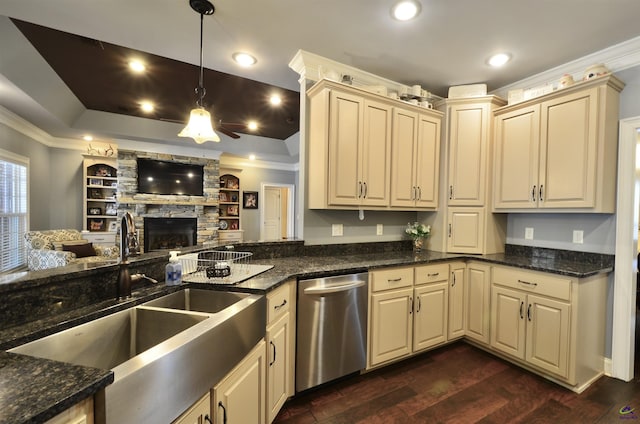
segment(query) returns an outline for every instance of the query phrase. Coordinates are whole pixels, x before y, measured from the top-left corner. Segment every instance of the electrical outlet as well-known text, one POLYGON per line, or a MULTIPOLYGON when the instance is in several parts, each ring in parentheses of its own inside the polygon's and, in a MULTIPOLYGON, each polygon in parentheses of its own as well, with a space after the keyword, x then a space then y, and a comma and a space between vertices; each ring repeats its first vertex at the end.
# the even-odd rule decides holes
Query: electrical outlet
POLYGON ((525 230, 525 239, 529 240, 533 240, 534 236, 534 228, 530 227, 526 227, 525 230))
POLYGON ((380 236, 383 235, 383 224, 377 224, 376 229, 376 235, 380 236))
POLYGON ((583 244, 583 231, 581 230, 574 230, 573 233, 573 243, 578 244, 583 244))
POLYGON ((332 224, 332 236, 343 236, 343 224, 332 224))

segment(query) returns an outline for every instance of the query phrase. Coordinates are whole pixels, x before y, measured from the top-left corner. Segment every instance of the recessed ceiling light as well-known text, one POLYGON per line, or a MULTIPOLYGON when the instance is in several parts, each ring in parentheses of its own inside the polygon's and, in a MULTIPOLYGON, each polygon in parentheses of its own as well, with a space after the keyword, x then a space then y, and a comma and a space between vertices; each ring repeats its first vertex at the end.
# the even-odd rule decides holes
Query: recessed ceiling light
POLYGON ((91 141, 93 140, 93 136, 89 135, 84 135, 83 138, 85 141, 91 141))
POLYGON ((249 157, 250 160, 255 160, 256 158, 257 157, 253 154, 250 154, 249 157))
POLYGON ((511 55, 507 53, 500 53, 492 56, 487 60, 487 62, 490 66, 495 67, 500 67, 504 65, 511 60, 511 55))
POLYGON ((278 94, 274 94, 272 95, 271 95, 269 100, 272 105, 276 106, 281 104, 282 100, 282 99, 278 94))
POLYGON ((417 16, 420 12, 421 6, 419 2, 414 0, 403 0, 398 2, 392 7, 391 12, 392 16, 396 19, 402 21, 406 21, 412 19, 417 16))
POLYGON ((257 63, 257 59, 253 56, 247 53, 241 52, 237 52, 232 55, 234 61, 240 65, 240 66, 247 67, 251 66, 257 63))
POLYGON ((150 113, 154 111, 154 104, 148 101, 143 101, 141 102, 140 103, 140 107, 142 111, 146 113, 150 113))
POLYGON ((255 121, 249 121, 247 124, 248 129, 252 131, 254 131, 258 129, 258 123, 255 121))
POLYGON ((141 61, 137 59, 131 59, 128 64, 130 69, 134 72, 137 73, 143 73, 146 69, 146 68, 145 64, 141 61))

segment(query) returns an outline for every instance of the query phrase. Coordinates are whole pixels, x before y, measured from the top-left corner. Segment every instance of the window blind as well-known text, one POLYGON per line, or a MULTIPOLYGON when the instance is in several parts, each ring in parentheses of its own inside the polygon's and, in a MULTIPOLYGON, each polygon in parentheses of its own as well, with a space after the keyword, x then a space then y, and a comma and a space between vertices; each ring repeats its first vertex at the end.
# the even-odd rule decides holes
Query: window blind
POLYGON ((26 253, 24 235, 28 230, 28 159, 19 157, 0 150, 0 273, 24 266, 26 262, 26 253))

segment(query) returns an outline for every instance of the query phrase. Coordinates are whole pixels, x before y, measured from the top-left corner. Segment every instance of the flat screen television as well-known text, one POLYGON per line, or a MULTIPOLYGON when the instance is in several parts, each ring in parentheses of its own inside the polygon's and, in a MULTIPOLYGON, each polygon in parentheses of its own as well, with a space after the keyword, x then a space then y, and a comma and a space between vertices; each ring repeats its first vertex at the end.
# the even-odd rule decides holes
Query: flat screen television
POLYGON ((137 188, 139 193, 143 193, 163 195, 178 195, 203 196, 204 172, 204 167, 199 165, 162 161, 152 159, 138 158, 137 161, 138 183, 137 188))

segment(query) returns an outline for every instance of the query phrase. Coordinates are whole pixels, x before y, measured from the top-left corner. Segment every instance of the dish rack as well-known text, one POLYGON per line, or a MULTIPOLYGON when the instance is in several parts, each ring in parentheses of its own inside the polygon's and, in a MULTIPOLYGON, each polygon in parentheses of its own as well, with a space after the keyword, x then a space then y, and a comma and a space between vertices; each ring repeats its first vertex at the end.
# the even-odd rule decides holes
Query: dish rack
POLYGON ((206 283, 233 284, 245 278, 249 273, 251 267, 250 264, 253 253, 249 252, 212 250, 191 254, 183 255, 178 257, 182 264, 183 280, 187 282, 206 283))

